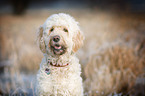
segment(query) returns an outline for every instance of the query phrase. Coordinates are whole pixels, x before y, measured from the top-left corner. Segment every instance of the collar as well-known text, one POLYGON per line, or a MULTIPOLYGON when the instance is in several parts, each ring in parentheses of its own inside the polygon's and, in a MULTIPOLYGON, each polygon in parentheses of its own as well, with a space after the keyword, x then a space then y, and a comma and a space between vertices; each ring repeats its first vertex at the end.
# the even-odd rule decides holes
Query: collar
MULTIPOLYGON (((47 65, 49 66, 50 65, 56 67, 65 67, 69 65, 70 61, 69 61, 61 62, 64 60, 61 60, 65 58, 61 58, 57 59, 59 58, 55 58, 48 56, 47 58, 46 56, 47 65)), ((68 59, 70 60, 70 58, 68 59)))
POLYGON ((53 62, 48 63, 52 66, 57 67, 65 67, 69 65, 69 63, 68 63, 64 65, 56 64, 51 63, 53 62))
POLYGON ((53 62, 48 60, 47 64, 55 67, 65 67, 69 65, 69 63, 64 64, 60 63, 57 62, 56 64, 56 62, 52 63, 53 62))

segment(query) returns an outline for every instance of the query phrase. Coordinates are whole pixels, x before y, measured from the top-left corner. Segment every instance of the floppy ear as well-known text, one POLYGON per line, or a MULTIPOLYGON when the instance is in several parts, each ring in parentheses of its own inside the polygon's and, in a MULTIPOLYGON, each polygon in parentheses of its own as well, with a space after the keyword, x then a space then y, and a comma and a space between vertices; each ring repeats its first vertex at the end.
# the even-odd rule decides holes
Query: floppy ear
POLYGON ((79 31, 78 30, 76 34, 74 34, 73 39, 73 46, 72 50, 74 53, 77 52, 77 51, 81 46, 82 48, 84 37, 80 30, 79 31))
POLYGON ((45 42, 44 43, 43 32, 43 28, 44 27, 40 26, 37 33, 37 41, 39 45, 40 50, 44 53, 46 53, 45 42))

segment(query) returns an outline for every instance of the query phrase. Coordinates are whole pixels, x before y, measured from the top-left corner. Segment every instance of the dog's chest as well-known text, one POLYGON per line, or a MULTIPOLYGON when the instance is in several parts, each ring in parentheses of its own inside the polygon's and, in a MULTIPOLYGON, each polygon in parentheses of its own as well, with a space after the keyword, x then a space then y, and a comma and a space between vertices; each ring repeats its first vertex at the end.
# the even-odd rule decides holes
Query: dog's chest
POLYGON ((39 88, 41 89, 38 89, 42 91, 44 95, 47 94, 52 95, 50 94, 55 94, 57 96, 63 96, 63 95, 60 94, 68 94, 64 96, 77 96, 75 95, 69 94, 71 93, 75 93, 73 92, 78 90, 77 88, 81 89, 80 87, 82 83, 81 84, 82 80, 80 76, 80 65, 77 63, 69 63, 69 65, 65 67, 55 67, 50 65, 49 67, 45 62, 44 65, 42 65, 40 69, 38 74, 37 75, 37 79, 39 83, 38 85, 40 86, 39 88), (47 68, 47 72, 46 70, 47 68))
POLYGON ((67 67, 62 67, 64 68, 59 67, 61 68, 53 67, 48 68, 50 69, 50 74, 53 78, 53 79, 57 80, 66 79, 70 77, 70 75, 68 74, 72 73, 68 70, 71 70, 67 67))
POLYGON ((46 73, 48 78, 46 79, 50 79, 47 81, 51 81, 51 82, 56 84, 63 85, 63 83, 69 83, 71 78, 72 78, 73 75, 76 75, 76 73, 72 72, 74 71, 70 69, 70 66, 66 67, 55 67, 51 66, 48 68, 43 69, 45 70, 45 74, 46 76, 46 73))
POLYGON ((71 70, 70 69, 69 67, 61 68, 54 67, 50 67, 50 74, 47 75, 47 78, 44 79, 47 79, 43 81, 47 81, 42 83, 48 84, 47 87, 48 89, 52 89, 52 91, 54 94, 56 90, 58 92, 56 93, 61 93, 61 92, 69 90, 68 91, 69 93, 70 89, 71 91, 73 87, 71 86, 74 86, 76 81, 75 82, 74 77, 79 77, 75 75, 77 74, 71 70))

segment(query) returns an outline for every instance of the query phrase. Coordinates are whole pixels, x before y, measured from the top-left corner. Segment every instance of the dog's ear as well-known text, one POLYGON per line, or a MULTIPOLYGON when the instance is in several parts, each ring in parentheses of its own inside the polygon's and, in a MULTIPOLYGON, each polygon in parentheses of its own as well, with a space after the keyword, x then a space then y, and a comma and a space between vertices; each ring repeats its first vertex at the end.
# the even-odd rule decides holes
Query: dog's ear
POLYGON ((40 50, 44 53, 46 53, 45 42, 44 43, 43 32, 43 28, 44 27, 40 26, 37 33, 37 40, 40 50))
POLYGON ((73 39, 73 48, 72 49, 74 53, 78 51, 77 50, 81 47, 82 47, 84 38, 84 36, 80 30, 79 31, 78 30, 76 34, 74 34, 73 39))

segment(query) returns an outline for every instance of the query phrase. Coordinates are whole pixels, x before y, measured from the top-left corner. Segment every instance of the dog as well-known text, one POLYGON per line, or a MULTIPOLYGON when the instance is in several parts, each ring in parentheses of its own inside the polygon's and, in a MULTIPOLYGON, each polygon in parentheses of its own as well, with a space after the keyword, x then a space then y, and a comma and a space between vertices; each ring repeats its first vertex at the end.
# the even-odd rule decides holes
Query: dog
POLYGON ((39 29, 37 33, 38 44, 40 48, 40 49, 43 53, 44 57, 40 65, 40 68, 37 74, 36 90, 36 94, 40 96, 83 96, 83 84, 81 76, 81 66, 78 59, 75 55, 75 54, 79 48, 83 45, 84 36, 78 24, 78 22, 76 22, 74 18, 67 14, 63 13, 58 13, 60 14, 55 14, 51 15, 39 29))

